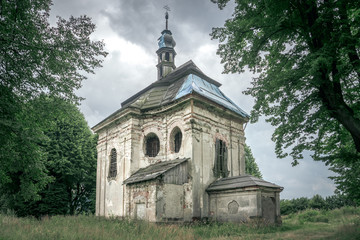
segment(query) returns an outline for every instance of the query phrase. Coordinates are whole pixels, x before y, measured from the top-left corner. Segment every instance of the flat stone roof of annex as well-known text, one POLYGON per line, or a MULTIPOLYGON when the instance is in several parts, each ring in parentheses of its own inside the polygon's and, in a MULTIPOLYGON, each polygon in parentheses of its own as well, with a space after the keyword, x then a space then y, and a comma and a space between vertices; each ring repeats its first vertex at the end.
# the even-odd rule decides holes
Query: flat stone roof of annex
POLYGON ((223 191, 227 190, 242 189, 250 187, 262 187, 271 188, 275 190, 282 191, 283 187, 255 177, 250 175, 239 175, 241 176, 236 176, 232 177, 222 178, 210 184, 206 190, 208 192, 223 191))

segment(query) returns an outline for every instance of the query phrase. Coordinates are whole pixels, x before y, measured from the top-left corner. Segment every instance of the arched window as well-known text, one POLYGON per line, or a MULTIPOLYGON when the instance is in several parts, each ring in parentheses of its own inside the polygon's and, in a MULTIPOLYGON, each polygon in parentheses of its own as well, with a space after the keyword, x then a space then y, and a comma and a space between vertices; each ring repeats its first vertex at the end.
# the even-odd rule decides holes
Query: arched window
POLYGON ((151 157, 156 157, 159 152, 160 148, 160 144, 159 139, 156 134, 152 133, 151 133, 147 135, 145 141, 145 152, 146 156, 151 157))
POLYGON ((116 177, 117 173, 117 153, 115 148, 113 148, 112 150, 111 148, 110 160, 109 177, 116 177))
POLYGON ((229 172, 227 168, 227 148, 225 142, 219 139, 216 139, 215 146, 215 162, 213 171, 215 177, 226 177, 228 176, 229 172))
POLYGON ((175 153, 178 153, 180 149, 181 145, 182 138, 182 134, 180 130, 179 132, 176 133, 174 137, 174 141, 175 147, 174 149, 175 153))
POLYGON ((170 56, 169 52, 166 52, 165 55, 165 60, 168 61, 170 60, 170 56))
POLYGON ((182 142, 182 133, 179 127, 175 127, 172 131, 170 135, 170 149, 176 153, 178 153, 180 150, 182 142))

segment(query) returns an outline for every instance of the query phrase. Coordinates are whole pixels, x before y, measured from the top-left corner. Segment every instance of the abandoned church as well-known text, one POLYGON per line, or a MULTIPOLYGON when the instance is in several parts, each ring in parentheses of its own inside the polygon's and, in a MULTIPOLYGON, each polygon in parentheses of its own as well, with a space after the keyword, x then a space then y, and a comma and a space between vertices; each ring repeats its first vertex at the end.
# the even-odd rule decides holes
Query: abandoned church
POLYGON ((202 219, 239 222, 255 218, 274 223, 280 222, 280 194, 282 187, 255 177, 245 174, 244 138, 244 125, 249 121, 249 115, 223 94, 219 88, 221 84, 205 75, 191 60, 178 67, 175 66, 175 42, 167 24, 169 14, 166 14, 166 26, 158 40, 157 59, 157 80, 122 103, 121 108, 93 127, 93 131, 99 135, 97 151, 96 215, 101 216, 115 216, 142 219, 153 222, 186 222, 202 219))

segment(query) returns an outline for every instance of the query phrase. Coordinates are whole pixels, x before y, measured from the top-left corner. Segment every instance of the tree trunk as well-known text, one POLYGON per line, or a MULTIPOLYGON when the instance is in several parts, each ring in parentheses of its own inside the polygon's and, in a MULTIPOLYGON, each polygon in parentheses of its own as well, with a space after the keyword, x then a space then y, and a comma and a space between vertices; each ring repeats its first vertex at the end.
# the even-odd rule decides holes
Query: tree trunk
POLYGON ((344 100, 343 97, 340 84, 335 82, 335 83, 331 81, 323 68, 321 76, 323 82, 320 86, 319 90, 320 94, 319 94, 322 101, 326 107, 329 111, 331 116, 336 119, 339 123, 343 125, 351 135, 355 145, 356 151, 360 153, 360 119, 355 117, 353 109, 348 106, 344 100))

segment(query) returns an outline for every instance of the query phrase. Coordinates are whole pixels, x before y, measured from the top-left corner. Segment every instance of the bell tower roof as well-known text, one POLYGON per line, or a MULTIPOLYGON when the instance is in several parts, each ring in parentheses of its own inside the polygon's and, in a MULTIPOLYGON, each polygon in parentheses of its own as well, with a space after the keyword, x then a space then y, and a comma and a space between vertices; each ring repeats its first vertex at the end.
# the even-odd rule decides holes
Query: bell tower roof
POLYGON ((161 36, 159 37, 158 42, 159 49, 164 47, 168 47, 173 48, 175 47, 176 43, 172 36, 172 32, 168 29, 168 22, 169 16, 168 11, 170 11, 169 7, 165 6, 164 8, 167 10, 165 14, 165 21, 166 19, 165 29, 161 32, 161 36))
POLYGON ((167 6, 165 6, 166 11, 165 16, 165 28, 161 33, 161 35, 158 40, 158 45, 159 49, 156 52, 158 56, 158 62, 157 66, 158 72, 158 80, 161 79, 170 73, 176 68, 175 63, 175 59, 176 53, 174 49, 174 48, 176 44, 175 40, 174 40, 171 32, 168 28, 168 23, 169 15, 168 11, 171 9, 167 6))

